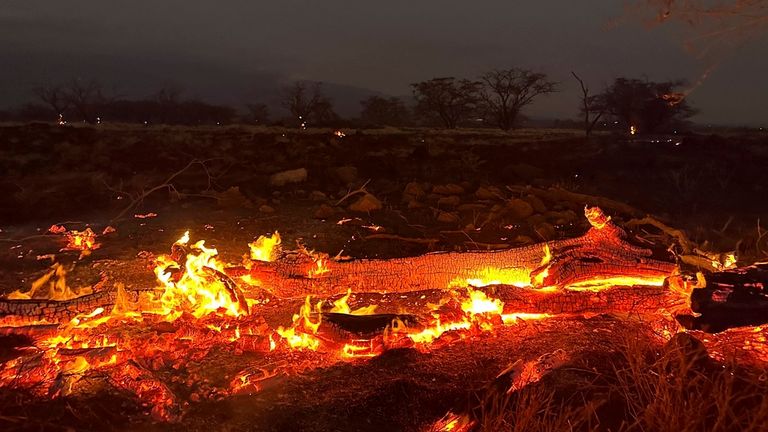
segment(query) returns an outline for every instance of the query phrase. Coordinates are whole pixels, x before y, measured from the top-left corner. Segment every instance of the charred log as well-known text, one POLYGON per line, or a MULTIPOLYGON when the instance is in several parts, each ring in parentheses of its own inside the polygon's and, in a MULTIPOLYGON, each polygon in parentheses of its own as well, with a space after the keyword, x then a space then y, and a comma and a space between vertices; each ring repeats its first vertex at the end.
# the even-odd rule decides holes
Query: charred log
POLYGON ((677 318, 688 329, 701 330, 712 333, 720 332, 730 328, 746 326, 754 326, 768 323, 768 263, 758 263, 751 266, 719 272, 708 275, 706 287, 694 289, 691 295, 691 310, 699 316, 688 315, 677 318))

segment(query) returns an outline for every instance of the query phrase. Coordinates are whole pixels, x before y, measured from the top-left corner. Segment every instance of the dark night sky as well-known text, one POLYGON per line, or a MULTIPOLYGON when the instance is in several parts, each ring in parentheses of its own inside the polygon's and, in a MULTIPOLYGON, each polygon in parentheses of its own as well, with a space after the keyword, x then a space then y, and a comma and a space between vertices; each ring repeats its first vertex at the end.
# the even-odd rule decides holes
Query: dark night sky
MULTIPOLYGON (((98 0, 53 1, 49 0, 3 0, 0 7, 0 106, 9 106, 30 100, 29 89, 44 82, 65 81, 72 77, 95 78, 115 86, 124 94, 144 96, 167 84, 181 85, 188 93, 221 102, 241 103, 258 98, 266 100, 280 83, 292 79, 308 79, 340 84, 336 89, 342 98, 372 90, 394 95, 409 95, 409 83, 437 76, 474 76, 488 68, 516 66, 545 71, 561 83, 562 92, 539 100, 526 113, 543 117, 575 117, 578 101, 577 88, 568 71, 576 70, 596 88, 621 75, 661 80, 683 78, 694 82, 708 65, 683 51, 677 29, 664 27, 650 29, 633 19, 609 30, 608 22, 624 14, 621 0, 539 1, 489 0, 477 2, 448 0, 391 0, 386 2, 329 0, 229 1, 135 0, 121 3, 98 0)), ((723 124, 768 124, 768 39, 765 34, 724 57, 707 81, 691 95, 691 103, 702 111, 696 121, 723 124)))

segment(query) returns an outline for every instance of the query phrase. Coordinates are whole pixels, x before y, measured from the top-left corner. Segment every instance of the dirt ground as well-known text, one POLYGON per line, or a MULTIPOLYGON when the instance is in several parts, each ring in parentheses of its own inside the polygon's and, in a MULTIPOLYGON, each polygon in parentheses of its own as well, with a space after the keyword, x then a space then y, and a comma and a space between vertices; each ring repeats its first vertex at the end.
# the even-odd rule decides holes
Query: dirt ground
MULTIPOLYGON (((483 131, 383 130, 345 130, 342 138, 327 130, 301 131, 263 128, 65 127, 38 124, 0 126, 0 279, 0 293, 26 288, 48 268, 49 262, 37 258, 50 253, 72 268, 67 283, 81 287, 97 282, 101 264, 110 260, 139 263, 141 253, 163 254, 184 231, 218 249, 225 262, 238 262, 247 251, 247 243, 259 235, 279 231, 286 245, 302 244, 310 249, 357 258, 411 256, 433 251, 507 248, 582 234, 588 227, 580 211, 594 199, 568 200, 541 192, 560 190, 615 200, 616 208, 603 208, 620 223, 649 213, 686 232, 695 243, 714 251, 735 251, 745 261, 763 257, 768 246, 759 221, 767 219, 768 136, 702 136, 629 138, 605 135, 586 140, 576 131, 517 131, 510 134, 483 131), (63 238, 46 232, 53 223, 75 229, 115 227, 115 232, 101 237, 102 247, 81 261, 77 252, 61 252, 63 238), (307 177, 285 185, 275 184, 274 173, 304 168, 307 177)), ((473 396, 515 359, 531 360, 561 347, 585 367, 614 352, 630 333, 652 337, 646 324, 610 316, 549 320, 506 327, 497 335, 439 346, 427 354, 410 349, 394 350, 374 359, 329 364, 319 353, 292 353, 293 359, 219 352, 194 367, 215 379, 246 365, 303 364, 295 373, 268 380, 261 392, 202 402, 186 402, 184 420, 178 424, 153 423, 130 396, 95 387, 90 396, 46 401, 2 390, 0 421, 9 430, 259 430, 420 431, 450 410, 460 411, 471 405, 473 396)), ((271 326, 287 324, 300 303, 286 302, 265 317, 271 326)), ((132 276, 123 281, 129 286, 155 283, 149 267, 144 278, 132 276)))

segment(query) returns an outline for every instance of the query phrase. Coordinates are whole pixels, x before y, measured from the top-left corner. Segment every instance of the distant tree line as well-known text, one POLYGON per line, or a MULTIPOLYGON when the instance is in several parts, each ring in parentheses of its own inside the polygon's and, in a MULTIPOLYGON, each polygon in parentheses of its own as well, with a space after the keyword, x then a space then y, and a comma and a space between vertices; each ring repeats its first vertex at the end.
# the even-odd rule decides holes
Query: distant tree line
MULTIPOLYGON (((193 98, 184 98, 182 89, 168 87, 142 99, 127 99, 107 90, 96 80, 85 81, 74 79, 69 82, 36 87, 33 91, 36 101, 11 111, 0 112, 0 120, 28 121, 33 120, 94 123, 113 122, 184 125, 245 123, 256 124, 279 124, 298 127, 339 126, 373 127, 390 126, 428 126, 452 129, 462 127, 494 127, 506 131, 517 127, 524 117, 523 111, 539 97, 558 91, 560 84, 550 80, 546 74, 519 68, 489 70, 475 79, 440 77, 411 84, 413 100, 375 95, 362 100, 360 116, 356 119, 343 119, 335 112, 332 100, 324 94, 322 84, 318 82, 297 81, 284 87, 279 96, 282 108, 288 113, 288 117, 272 119, 269 107, 263 103, 248 104, 241 112, 231 107, 212 104, 193 98)), ((695 112, 679 90, 685 83, 681 81, 656 82, 619 77, 599 92, 593 92, 582 78, 572 72, 581 89, 579 108, 584 132, 588 135, 601 126, 626 130, 630 128, 645 132, 663 131, 681 127, 695 112)))

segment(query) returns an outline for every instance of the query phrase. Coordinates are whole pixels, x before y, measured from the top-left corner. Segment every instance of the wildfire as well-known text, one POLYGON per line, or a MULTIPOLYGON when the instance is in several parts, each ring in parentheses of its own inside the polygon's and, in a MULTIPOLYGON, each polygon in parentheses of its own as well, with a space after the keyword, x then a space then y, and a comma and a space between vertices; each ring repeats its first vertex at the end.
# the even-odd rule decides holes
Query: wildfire
MULTIPOLYGON (((106 307, 99 306, 44 329, 46 333, 34 336, 35 371, 27 373, 23 361, 12 361, 0 366, 0 385, 15 385, 19 373, 32 384, 46 383, 46 394, 66 394, 83 374, 96 369, 118 376, 114 382, 152 404, 159 419, 173 418, 170 408, 178 404, 172 391, 152 372, 171 365, 180 367, 194 354, 202 358, 212 349, 280 355, 291 350, 318 352, 317 357, 332 360, 373 358, 389 349, 407 347, 427 351, 454 341, 491 335, 502 327, 551 318, 556 314, 529 312, 539 299, 505 296, 512 285, 515 296, 579 295, 567 291, 589 291, 624 285, 663 286, 665 277, 598 274, 589 280, 563 286, 543 286, 549 275, 558 271, 563 249, 557 242, 545 243, 540 250, 529 249, 526 267, 487 267, 465 270, 445 288, 444 293, 434 292, 441 300, 423 310, 407 311, 411 303, 389 304, 391 297, 377 305, 362 302, 368 295, 354 296, 351 288, 339 297, 338 285, 324 298, 305 296, 289 325, 274 327, 263 318, 272 316, 254 296, 254 285, 269 290, 283 268, 283 262, 264 264, 288 256, 298 266, 288 277, 291 283, 314 288, 325 282, 353 284, 349 279, 334 279, 345 271, 344 262, 302 248, 298 254, 282 253, 280 235, 262 236, 248 245, 249 253, 240 264, 223 262, 216 248, 206 246, 204 239, 192 243, 188 230, 172 245, 170 254, 156 256, 153 269, 159 285, 138 294, 129 294, 123 286, 116 286, 106 307), (349 330, 340 323, 365 322, 364 331, 349 330), (518 312, 514 305, 522 304, 527 312, 518 312), (505 287, 480 288, 487 285, 509 285, 505 287), (377 308, 388 309, 387 313, 377 313, 377 308), (357 315, 342 318, 332 314, 357 315), (238 286, 246 282, 245 292, 238 286)), ((63 301, 87 294, 105 294, 88 288, 74 290, 67 286, 65 266, 56 263, 25 292, 15 291, 8 299, 42 299, 63 301)), ((232 393, 258 391, 264 380, 289 371, 284 362, 264 370, 256 367, 226 377, 232 393)), ((593 228, 588 233, 600 240, 618 230, 600 209, 587 207, 584 212, 593 228)), ((77 244, 87 250, 98 247, 93 232, 86 228, 77 244)), ((446 418, 441 430, 464 430, 463 418, 446 418)), ((765 344, 763 332, 746 340, 744 344, 765 344)), ((735 265, 735 256, 726 254, 719 259, 724 267, 735 265)), ((690 283, 682 280, 669 288, 690 291, 690 283)), ((523 372, 534 378, 538 367, 532 364, 523 372)), ((269 307, 293 300, 278 297, 269 307)))

